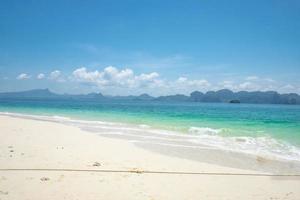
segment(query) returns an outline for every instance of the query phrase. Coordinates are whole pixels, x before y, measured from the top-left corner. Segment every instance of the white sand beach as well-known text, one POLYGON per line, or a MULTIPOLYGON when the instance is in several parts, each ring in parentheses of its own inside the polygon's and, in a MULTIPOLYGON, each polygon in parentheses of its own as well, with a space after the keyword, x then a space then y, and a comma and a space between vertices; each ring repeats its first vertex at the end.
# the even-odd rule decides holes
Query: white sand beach
POLYGON ((82 199, 86 200, 103 199, 139 199, 160 200, 173 199, 212 199, 216 200, 247 199, 300 199, 300 176, 263 176, 261 172, 251 170, 235 168, 173 156, 141 148, 127 140, 104 137, 81 129, 77 127, 53 122, 6 116, 0 116, 0 200, 35 200, 82 199))

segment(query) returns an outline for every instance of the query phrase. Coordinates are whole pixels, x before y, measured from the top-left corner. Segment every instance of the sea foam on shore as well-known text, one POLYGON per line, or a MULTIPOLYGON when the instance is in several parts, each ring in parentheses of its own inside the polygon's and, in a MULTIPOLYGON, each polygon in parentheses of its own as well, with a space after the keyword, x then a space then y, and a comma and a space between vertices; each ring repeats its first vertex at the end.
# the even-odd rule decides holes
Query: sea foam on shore
POLYGON ((148 125, 142 124, 138 125, 122 123, 76 119, 55 115, 56 116, 22 114, 18 113, 0 112, 0 115, 25 118, 39 120, 56 122, 76 126, 82 129, 103 135, 109 136, 118 135, 133 141, 137 141, 160 144, 161 145, 183 146, 186 148, 200 148, 222 150, 264 157, 268 159, 286 161, 300 161, 300 149, 284 141, 282 141, 269 137, 255 137, 233 136, 224 136, 220 133, 224 130, 220 129, 215 129, 207 127, 191 127, 187 133, 183 133, 167 130, 152 128, 148 125))

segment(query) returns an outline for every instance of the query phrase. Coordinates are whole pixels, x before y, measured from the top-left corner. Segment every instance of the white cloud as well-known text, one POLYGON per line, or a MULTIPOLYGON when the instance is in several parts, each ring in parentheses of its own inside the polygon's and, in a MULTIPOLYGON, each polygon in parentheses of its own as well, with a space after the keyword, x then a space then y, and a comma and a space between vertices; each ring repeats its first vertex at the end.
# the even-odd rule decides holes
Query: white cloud
POLYGON ((153 72, 148 74, 144 74, 136 75, 134 74, 133 70, 127 68, 122 70, 118 70, 118 69, 112 66, 108 66, 101 71, 96 70, 94 71, 88 71, 85 67, 79 68, 74 71, 73 72, 73 76, 76 81, 87 83, 94 84, 100 87, 123 87, 127 88, 148 87, 152 87, 161 82, 158 80, 159 74, 155 72, 153 72))
POLYGON ((16 78, 16 79, 21 80, 29 79, 31 77, 29 75, 25 73, 23 73, 19 74, 16 78))
POLYGON ((261 80, 260 81, 254 82, 249 82, 249 81, 241 83, 238 85, 237 90, 255 91, 276 91, 279 87, 279 85, 269 84, 271 83, 261 80))
POLYGON ((287 84, 282 86, 278 89, 280 92, 287 93, 293 93, 298 92, 298 90, 295 86, 290 84, 287 84))
POLYGON ((249 90, 249 91, 258 89, 256 84, 255 84, 251 82, 247 82, 249 81, 245 82, 244 82, 238 85, 238 89, 243 90, 249 90))
POLYGON ((51 72, 49 78, 53 80, 58 79, 60 77, 61 73, 59 70, 54 70, 56 71, 51 72))
POLYGON ((225 81, 223 81, 218 84, 219 86, 218 90, 219 89, 226 89, 235 90, 237 86, 235 85, 233 81, 223 80, 225 81))
POLYGON ((155 79, 159 77, 159 74, 157 72, 153 72, 149 74, 144 74, 144 73, 138 76, 137 77, 138 80, 146 81, 150 81, 155 79))
POLYGON ((74 76, 76 80, 83 82, 87 82, 96 83, 98 79, 100 79, 102 76, 102 74, 96 70, 97 71, 92 72, 88 72, 86 68, 82 67, 83 68, 79 68, 73 71, 73 76, 74 76))
POLYGON ((281 88, 290 89, 295 89, 295 87, 293 85, 289 84, 285 85, 281 88))
POLYGON ((53 80, 59 82, 65 82, 65 80, 62 76, 62 73, 58 70, 54 70, 56 71, 51 72, 48 78, 51 80, 53 80))
POLYGON ((208 81, 204 79, 194 80, 189 80, 188 78, 184 77, 179 77, 176 82, 178 82, 176 83, 182 86, 185 86, 199 88, 208 87, 212 85, 208 82, 208 81))
POLYGON ((156 72, 151 72, 153 73, 145 74, 143 73, 138 76, 135 77, 135 81, 137 82, 139 87, 152 87, 150 88, 161 87, 163 84, 163 80, 157 79, 159 78, 159 74, 156 72))
POLYGON ((45 78, 45 74, 41 73, 37 75, 37 79, 44 79, 45 78))
POLYGON ((178 83, 184 83, 188 81, 189 80, 185 77, 179 77, 177 80, 178 83))

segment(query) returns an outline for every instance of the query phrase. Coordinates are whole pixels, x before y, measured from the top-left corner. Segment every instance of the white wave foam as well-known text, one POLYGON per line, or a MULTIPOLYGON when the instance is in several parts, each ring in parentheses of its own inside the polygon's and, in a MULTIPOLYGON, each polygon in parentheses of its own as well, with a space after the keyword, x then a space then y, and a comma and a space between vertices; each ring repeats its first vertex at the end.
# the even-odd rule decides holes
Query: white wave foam
POLYGON ((192 134, 205 135, 216 135, 222 131, 219 129, 214 129, 206 127, 190 127, 188 131, 188 132, 192 134))
POLYGON ((139 126, 140 128, 149 129, 151 127, 148 125, 144 124, 140 124, 139 126))
POLYGON ((71 120, 71 118, 65 117, 55 115, 51 117, 53 117, 53 119, 61 121, 64 121, 71 120))
POLYGON ((279 159, 300 161, 300 149, 284 141, 277 140, 273 138, 269 137, 245 137, 221 136, 217 134, 223 130, 219 129, 203 128, 191 127, 190 132, 198 134, 198 137, 191 140, 190 141, 201 144, 215 147, 231 151, 247 153, 248 154, 257 155, 265 157, 272 159, 279 159))

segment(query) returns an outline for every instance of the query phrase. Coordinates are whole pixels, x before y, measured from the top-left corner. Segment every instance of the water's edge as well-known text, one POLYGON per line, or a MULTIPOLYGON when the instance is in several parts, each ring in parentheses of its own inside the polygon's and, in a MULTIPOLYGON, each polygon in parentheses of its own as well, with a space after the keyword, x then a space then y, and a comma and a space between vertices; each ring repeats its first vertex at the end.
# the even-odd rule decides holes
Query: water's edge
MULTIPOLYGON (((81 120, 57 116, 34 115, 6 112, 0 112, 0 115, 21 118, 43 121, 55 122, 78 127, 86 131, 92 132, 101 136, 106 137, 124 139, 135 144, 137 146, 152 151, 168 155, 214 164, 235 168, 248 169, 273 173, 300 173, 300 155, 297 158, 298 148, 288 146, 288 148, 294 148, 295 153, 295 157, 276 155, 276 152, 254 151, 245 147, 241 147, 240 143, 248 142, 247 138, 243 137, 237 138, 235 137, 225 138, 225 142, 217 145, 210 142, 215 141, 219 144, 223 136, 217 136, 218 130, 212 129, 205 127, 193 127, 189 135, 166 130, 155 129, 145 125, 138 125, 110 122, 81 120), (238 144, 234 148, 226 146, 228 142, 234 142, 238 144)), ((262 147, 265 139, 260 139, 262 147)), ((287 144, 277 143, 281 145, 287 144)), ((279 146, 286 148, 285 146, 279 146)), ((249 141, 254 141, 254 139, 249 141)))

